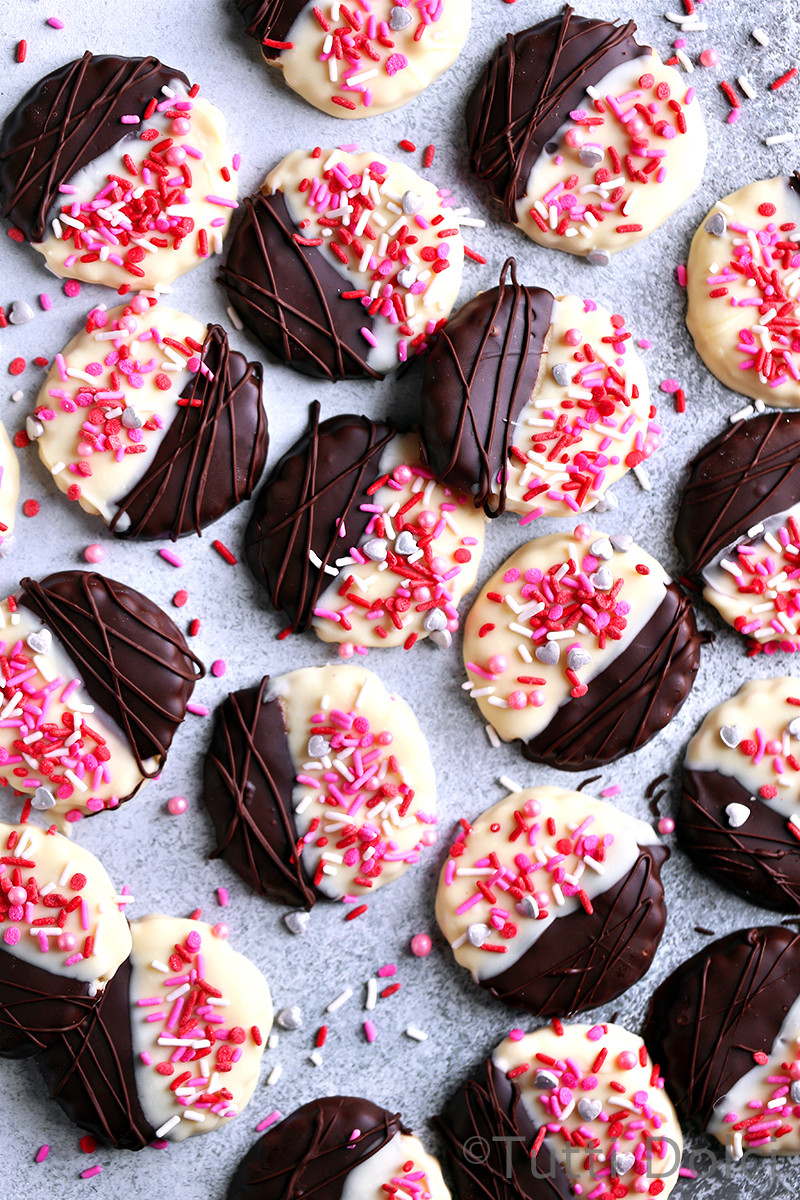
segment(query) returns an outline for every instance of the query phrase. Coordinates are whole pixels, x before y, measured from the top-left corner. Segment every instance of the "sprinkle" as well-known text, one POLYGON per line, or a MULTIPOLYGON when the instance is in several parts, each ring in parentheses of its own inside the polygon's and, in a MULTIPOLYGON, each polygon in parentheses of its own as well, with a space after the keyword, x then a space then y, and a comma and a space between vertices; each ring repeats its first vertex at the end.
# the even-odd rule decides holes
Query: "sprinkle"
POLYGON ((39 1148, 35 1157, 35 1162, 38 1163, 45 1161, 48 1156, 50 1148, 46 1143, 39 1148))
POLYGON ((228 548, 219 540, 217 539, 212 542, 212 546, 223 559, 230 565, 236 565, 238 560, 228 548))
POLYGON ((174 567, 178 568, 183 567, 184 563, 174 552, 166 548, 161 548, 158 552, 161 557, 168 563, 174 567))
POLYGON ((426 147, 424 154, 423 165, 426 168, 430 168, 433 164, 435 153, 435 146, 431 144, 426 147))
POLYGON ((267 1086, 275 1086, 278 1082, 282 1074, 283 1069, 281 1064, 275 1064, 266 1081, 267 1086))
POLYGON ((756 27, 751 31, 751 36, 763 47, 768 47, 770 44, 770 40, 768 35, 761 27, 756 27))
POLYGON ((409 1025, 405 1030, 405 1034, 412 1039, 419 1042, 427 1040, 429 1035, 425 1032, 413 1026, 409 1025))
POLYGON ((770 84, 770 89, 774 91, 782 87, 798 74, 797 68, 793 67, 786 72, 770 84))
POLYGON ((21 39, 18 44, 16 52, 16 59, 17 63, 24 63, 27 55, 27 42, 25 39, 21 39))
POLYGON ((257 1124, 254 1131, 261 1133, 263 1132, 278 1121, 282 1119, 282 1114, 277 1110, 275 1110, 257 1124))
MULTIPOLYGON (((80 1177, 83 1179, 89 1179, 101 1173, 103 1169, 100 1164, 96 1164, 89 1168, 88 1168, 80 1173, 80 1177)), ((59 28, 64 26, 55 26, 59 28)))
POLYGON ((51 17, 47 19, 47 24, 53 28, 59 30, 63 29, 65 26, 64 22, 60 18, 56 17, 51 17))
POLYGON ((374 1023, 370 1020, 366 1020, 363 1027, 365 1036, 368 1043, 374 1043, 377 1036, 377 1032, 374 1023))
POLYGON ((349 987, 332 1001, 327 1007, 326 1011, 330 1013, 336 1012, 340 1008, 353 996, 353 990, 349 987))

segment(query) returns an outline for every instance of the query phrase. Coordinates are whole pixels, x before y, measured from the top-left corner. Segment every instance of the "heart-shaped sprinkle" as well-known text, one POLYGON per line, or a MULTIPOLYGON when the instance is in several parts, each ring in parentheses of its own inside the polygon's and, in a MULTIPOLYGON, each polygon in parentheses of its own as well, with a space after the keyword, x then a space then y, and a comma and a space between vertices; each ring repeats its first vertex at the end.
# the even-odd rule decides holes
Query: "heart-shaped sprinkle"
POLYGON ((520 915, 529 918, 534 919, 538 917, 539 909, 537 903, 531 896, 525 895, 515 906, 516 912, 520 915))
POLYGON ((711 235, 716 237, 720 237, 724 235, 727 229, 727 222, 725 216, 722 212, 713 212, 704 225, 705 231, 711 235))
POLYGON ((321 759, 329 753, 330 749, 330 742, 324 736, 317 734, 310 736, 307 749, 309 757, 316 760, 321 759))
POLYGON ((580 647, 575 647, 567 653, 567 665, 570 670, 577 671, 590 664, 592 660, 591 656, 587 651, 580 647))
POLYGON ((600 1101, 591 1099, 584 1097, 579 1100, 577 1106, 578 1112, 582 1119, 586 1121, 592 1121, 596 1119, 602 1110, 602 1105, 600 1101))
POLYGON ((395 6, 390 11, 389 27, 394 32, 400 32, 412 23, 413 18, 406 8, 395 6))
POLYGON ((601 537, 593 542, 590 547, 591 554, 596 558, 607 561, 613 558, 614 551, 611 542, 608 537, 601 537))
POLYGON ((792 1103, 796 1104, 800 1103, 800 1081, 793 1081, 790 1088, 790 1096, 792 1103))
POLYGON ((415 215, 421 211, 424 202, 421 196, 420 196, 412 190, 407 190, 402 197, 401 204, 404 215, 415 215))
POLYGON ((571 381, 569 369, 566 363, 555 363, 552 368, 552 372, 553 378, 557 385, 561 387, 568 387, 571 381))
POLYGON ((439 608, 431 608, 427 613, 423 621, 423 627, 427 632, 432 633, 446 629, 447 623, 447 615, 439 608))
POLYGON ((578 152, 579 160, 584 167, 591 168, 596 167, 602 162, 604 155, 604 151, 599 145, 593 144, 586 144, 581 146, 578 152))
POLYGON ((33 808, 40 811, 46 811, 56 806, 56 799, 50 790, 40 785, 35 791, 31 803, 33 808))
POLYGON ((727 747, 734 749, 738 746, 742 739, 743 735, 741 728, 737 725, 723 725, 720 729, 719 734, 722 741, 727 747))
POLYGON ((291 1031, 301 1029, 303 1022, 300 1007, 295 1005, 283 1009, 277 1016, 276 1020, 278 1025, 283 1029, 291 1031))
POLYGON ((467 933, 468 939, 474 947, 479 948, 485 943, 491 934, 491 930, 486 924, 480 923, 473 923, 468 926, 467 933))
POLYGON ((41 437, 44 432, 44 424, 31 415, 26 418, 26 431, 28 436, 31 440, 35 440, 41 437))
POLYGON ((52 644, 52 633, 47 629, 43 628, 33 632, 27 637, 27 643, 30 649, 36 654, 44 654, 48 652, 52 644))
POLYGON ((743 804, 734 802, 726 806, 725 812, 730 826, 734 828, 740 828, 748 819, 751 814, 749 807, 743 804))
POLYGON ((440 631, 434 631, 431 635, 431 640, 439 649, 447 650, 452 646, 452 635, 449 630, 445 629, 440 631))
POLYGON ((611 536, 610 541, 614 549, 618 552, 624 553, 628 552, 633 544, 633 540, 630 534, 616 534, 611 536))
POLYGON ((792 718, 787 727, 787 731, 790 737, 797 739, 800 738, 800 717, 792 718))
POLYGON ((612 1176, 622 1177, 628 1173, 634 1167, 635 1160, 634 1154, 622 1152, 615 1150, 610 1154, 610 1163, 612 1172, 612 1176))
POLYGON ((591 249, 586 256, 587 261, 592 265, 605 267, 608 266, 611 260, 611 255, 608 251, 599 249, 591 249))
POLYGON ((545 1070, 538 1070, 534 1080, 534 1085, 537 1089, 544 1090, 550 1090, 558 1086, 559 1081, 557 1075, 545 1070))
POLYGON ((35 314, 32 308, 27 302, 17 300, 12 303, 8 316, 9 322, 14 325, 22 325, 34 319, 35 314))
POLYGON ((554 665, 559 662, 560 654, 560 649, 556 640, 550 640, 545 642, 536 648, 534 653, 537 660, 547 665, 554 665))
POLYGON ((367 541, 361 548, 363 552, 370 560, 378 562, 383 561, 387 558, 387 542, 383 539, 375 538, 367 541))
POLYGON ((301 935, 306 933, 310 919, 310 913, 305 911, 300 910, 287 913, 284 917, 284 922, 291 933, 295 935, 301 935))
POLYGON ((599 568, 590 578, 593 585, 597 590, 604 591, 610 590, 614 583, 613 574, 609 568, 604 565, 599 568))
POLYGON ((619 506, 619 502, 615 494, 609 488, 595 506, 594 511, 599 514, 602 514, 616 510, 619 506))
POLYGON ((120 420, 123 426, 128 429, 136 429, 142 427, 143 423, 142 420, 132 406, 128 405, 122 412, 120 420))
POLYGON ((394 544, 395 553, 405 556, 413 554, 417 549, 417 542, 410 532, 404 530, 397 535, 394 544))

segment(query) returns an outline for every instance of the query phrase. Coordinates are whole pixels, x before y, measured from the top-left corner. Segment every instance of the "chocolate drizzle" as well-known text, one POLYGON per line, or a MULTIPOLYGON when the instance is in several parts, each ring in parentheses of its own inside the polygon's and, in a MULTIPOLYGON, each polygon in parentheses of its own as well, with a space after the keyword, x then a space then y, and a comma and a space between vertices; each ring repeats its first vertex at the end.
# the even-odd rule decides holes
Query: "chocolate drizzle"
POLYGON ((303 1106, 265 1133, 240 1163, 227 1193, 228 1200, 339 1200, 350 1172, 382 1149, 399 1133, 411 1133, 397 1114, 393 1114, 366 1100, 348 1097, 335 1096, 315 1100, 303 1106))
POLYGON ((0 946, 0 1057, 23 1058, 41 1051, 56 1038, 76 1028, 94 1007, 96 999, 91 996, 88 984, 48 970, 21 958, 0 946))
POLYGON ((203 665, 189 649, 179 629, 159 607, 136 590, 94 572, 66 571, 48 576, 40 582, 23 578, 18 603, 33 612, 62 644, 77 669, 89 697, 119 726, 136 760, 138 770, 146 779, 158 774, 178 726, 182 723, 196 680, 204 674, 203 665), (149 768, 145 762, 155 757, 157 761, 149 768))
POLYGON ((428 357, 422 387, 421 429, 426 458, 438 480, 470 493, 490 518, 505 511, 509 452, 513 439, 513 425, 534 391, 552 318, 554 298, 546 289, 526 287, 517 282, 515 259, 509 257, 503 265, 498 286, 477 296, 464 305, 440 332, 428 357))
POLYGON ((598 84, 611 70, 627 61, 652 53, 649 47, 638 45, 633 36, 637 26, 631 21, 621 26, 576 15, 568 4, 562 14, 516 34, 510 34, 494 54, 468 102, 466 115, 470 171, 488 185, 493 196, 503 203, 506 218, 516 220, 516 202, 524 196, 531 168, 573 110, 585 107, 587 87, 598 84))
POLYGON ((738 931, 714 942, 684 963, 659 986, 652 999, 643 1036, 651 1056, 659 1065, 678 1113, 683 1119, 694 1118, 705 1128, 716 1104, 754 1066, 753 1053, 762 1052, 770 1054, 786 1015, 800 994, 800 935, 782 927, 772 926, 738 931))
POLYGON ((231 239, 226 260, 220 269, 219 278, 246 327, 279 359, 304 374, 335 380, 381 376, 366 362, 370 348, 360 329, 372 329, 373 321, 357 299, 341 300, 341 293, 348 290, 348 281, 315 246, 301 246, 294 237, 299 231, 288 210, 282 191, 271 195, 257 194, 241 201, 242 217, 231 239))
POLYGON ((185 74, 160 63, 155 57, 127 58, 108 55, 94 56, 88 50, 82 58, 66 64, 36 83, 6 119, 0 137, 0 215, 12 221, 30 241, 40 242, 45 239, 48 213, 59 200, 59 188, 83 168, 127 138, 138 138, 138 128, 120 124, 123 115, 141 115, 152 97, 161 98, 161 88, 178 80, 190 87, 185 74))
POLYGON ((224 857, 253 890, 277 902, 310 908, 317 899, 297 852, 298 836, 292 802, 296 770, 290 755, 282 708, 278 698, 268 699, 269 676, 265 676, 258 686, 230 694, 218 708, 213 736, 204 764, 204 798, 215 827, 218 844, 210 857, 224 857))
POLYGON ((306 6, 305 0, 236 0, 236 8, 247 23, 246 33, 260 44, 264 57, 271 59, 278 58, 281 52, 278 48, 263 45, 264 39, 282 42, 286 41, 292 26, 306 6))
POLYGON ((246 534, 246 558, 252 572, 267 591, 271 604, 288 615, 293 632, 308 629, 320 595, 332 578, 323 568, 348 552, 350 546, 357 545, 372 515, 361 511, 360 505, 369 501, 367 490, 378 477, 382 452, 396 433, 390 423, 374 422, 363 416, 343 415, 319 422, 320 403, 311 404, 309 428, 272 471, 256 500, 246 534), (318 569, 310 560, 311 551, 322 561, 318 569), (347 534, 339 536, 342 525, 347 534))
POLYGON ((199 371, 180 393, 183 400, 146 473, 121 502, 110 528, 115 531, 123 513, 131 520, 123 535, 127 538, 176 538, 191 532, 201 533, 201 529, 250 497, 265 465, 268 442, 267 419, 261 397, 263 369, 260 363, 249 363, 243 355, 230 349, 227 334, 219 325, 209 325, 201 359, 212 375, 211 379, 199 371))

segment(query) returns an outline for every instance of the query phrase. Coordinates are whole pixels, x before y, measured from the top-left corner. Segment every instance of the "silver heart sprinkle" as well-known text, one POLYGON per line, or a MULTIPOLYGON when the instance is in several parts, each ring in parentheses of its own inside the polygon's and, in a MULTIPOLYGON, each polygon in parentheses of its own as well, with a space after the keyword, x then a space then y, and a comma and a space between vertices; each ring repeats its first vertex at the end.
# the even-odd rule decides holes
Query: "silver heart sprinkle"
POLYGON ((397 535, 394 544, 395 553, 405 556, 412 555, 417 548, 417 543, 412 534, 404 530, 397 535))
POLYGON ((448 650, 452 644, 452 635, 449 630, 445 629, 440 631, 434 631, 431 635, 431 640, 439 649, 448 650))
POLYGON ((593 556, 602 560, 608 561, 612 558, 614 553, 612 545, 608 537, 601 537, 593 542, 590 546, 590 551, 593 556))
POLYGON ((301 935, 306 933, 310 919, 310 913, 301 910, 287 913, 284 917, 284 921, 290 932, 294 935, 301 935))
POLYGON ((30 634, 27 638, 27 643, 30 649, 37 654, 43 654, 48 652, 52 643, 52 635, 49 630, 43 628, 30 634))
POLYGON ((566 363, 555 363, 552 368, 552 373, 554 380, 558 386, 564 387, 568 387, 571 381, 568 367, 566 363))
POLYGON ((567 665, 570 670, 577 671, 590 664, 592 660, 591 655, 586 651, 579 647, 575 647, 568 652, 567 657, 567 665))
POLYGON ((544 1090, 550 1090, 558 1085, 558 1077, 554 1074, 545 1070, 539 1070, 535 1076, 534 1085, 537 1089, 544 1090))
POLYGON ((424 203, 423 198, 411 190, 407 190, 402 197, 401 204, 404 214, 409 216, 414 215, 420 212, 424 203))
POLYGON ((330 743, 326 738, 319 734, 315 734, 310 737, 307 748, 309 757, 313 759, 320 759, 327 755, 330 749, 330 743))
POLYGON ((727 227, 727 222, 723 212, 715 212, 709 217, 704 226, 705 231, 711 235, 719 238, 725 234, 727 227))
POLYGON ((367 541, 362 547, 362 551, 370 560, 378 562, 386 560, 387 554, 387 542, 383 539, 375 538, 367 541))
POLYGON ((577 1108, 580 1116, 587 1121, 592 1121, 596 1119, 602 1110, 602 1105, 600 1101, 583 1097, 578 1101, 577 1108))
POLYGON ((726 806, 725 812, 729 823, 732 828, 740 828, 749 818, 750 814, 750 810, 746 805, 734 802, 726 806))
POLYGON ((612 546, 616 551, 624 553, 630 550, 633 543, 633 538, 628 534, 615 534, 610 537, 610 541, 612 546))
POLYGON ((537 904, 533 897, 526 895, 520 901, 516 903, 515 908, 518 914, 527 918, 535 919, 538 915, 539 909, 537 904))
POLYGON ((588 144, 581 147, 578 152, 578 156, 579 160, 584 167, 591 168, 597 166, 603 160, 604 152, 599 146, 588 144))
POLYGON ((40 811, 44 811, 55 807, 56 803, 56 799, 50 790, 44 787, 40 786, 35 791, 31 804, 33 808, 40 811))
POLYGON ((490 935, 491 931, 487 925, 482 923, 473 923, 468 926, 467 933, 468 939, 473 946, 479 948, 483 945, 490 935))
POLYGON ((128 429, 134 429, 142 427, 143 423, 141 419, 132 406, 127 406, 123 411, 121 417, 121 421, 124 427, 128 429))
POLYGON ((594 512, 602 514, 616 510, 619 506, 619 502, 615 494, 609 488, 595 506, 594 512))
POLYGON ((541 662, 547 665, 554 665, 559 661, 560 655, 560 649, 556 641, 547 641, 542 645, 538 646, 535 651, 535 657, 541 662))
POLYGON ((427 613, 424 619, 423 624, 425 631, 431 633, 441 631, 447 628, 447 615, 439 608, 432 608, 427 613))
POLYGON ((613 585, 613 575, 610 569, 606 566, 602 566, 590 577, 591 581, 596 589, 603 591, 609 590, 613 585))
POLYGON ((795 1081, 791 1083, 790 1092, 790 1096, 793 1103, 800 1103, 800 1081, 795 1081))
POLYGON ((44 424, 34 417, 28 416, 26 419, 26 431, 28 436, 31 440, 35 440, 42 436, 44 432, 44 424))
POLYGON ((632 1153, 623 1153, 617 1150, 612 1152, 610 1159, 612 1174, 621 1178, 629 1172, 634 1166, 635 1158, 632 1153))
POLYGON ((608 266, 611 260, 611 256, 608 251, 596 249, 592 249, 586 256, 587 261, 594 266, 608 266))
POLYGON ((390 29, 394 32, 399 32, 406 28, 413 20, 412 16, 406 8, 395 6, 390 11, 390 29))
POLYGON ((787 727, 787 731, 792 738, 800 738, 800 716, 790 721, 787 727))
POLYGON ((720 729, 719 733, 722 741, 727 747, 732 749, 737 748, 743 737, 742 729, 737 725, 723 725, 720 729))
POLYGON ((297 1030, 301 1028, 303 1023, 300 1007, 295 1005, 286 1008, 279 1013, 276 1019, 277 1023, 282 1029, 289 1030, 297 1030))
POLYGON ((14 301, 11 306, 8 319, 12 325, 22 325, 34 319, 35 313, 29 304, 24 301, 14 301))

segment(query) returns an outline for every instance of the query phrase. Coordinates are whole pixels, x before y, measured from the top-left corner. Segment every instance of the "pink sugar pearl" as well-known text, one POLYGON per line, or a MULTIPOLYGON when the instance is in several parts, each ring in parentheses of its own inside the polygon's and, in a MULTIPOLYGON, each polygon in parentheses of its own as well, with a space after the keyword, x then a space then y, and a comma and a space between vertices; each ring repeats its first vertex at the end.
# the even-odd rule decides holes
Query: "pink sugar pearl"
POLYGON ((582 339, 581 331, 575 328, 572 328, 567 330, 564 336, 565 341, 568 345, 573 346, 579 345, 582 339))
POLYGON ((181 136, 188 134, 191 128, 190 120, 181 117, 173 120, 171 127, 172 132, 176 135, 181 136))
POLYGON ((27 893, 24 887, 19 886, 15 886, 10 888, 7 894, 9 902, 13 905, 21 905, 25 903, 27 899, 27 893))
POLYGON ((84 557, 87 562, 94 564, 100 563, 105 557, 105 550, 100 544, 91 544, 84 549, 84 557))
POLYGON ((670 817, 664 817, 659 820, 657 828, 662 835, 667 835, 672 833, 675 828, 675 821, 670 817))
POLYGON ((413 936, 411 940, 410 946, 412 954, 417 957, 425 957, 432 951, 432 941, 430 937, 427 933, 418 933, 413 936))
POLYGON ((58 942, 58 948, 63 951, 69 952, 75 949, 76 943, 76 939, 73 934, 69 932, 59 935, 58 942))
POLYGON ((709 47, 700 53, 700 61, 702 66, 707 67, 713 67, 717 65, 719 61, 719 56, 717 52, 713 47, 709 47))
POLYGON ((224 922, 220 922, 211 927, 213 936, 223 940, 229 936, 229 927, 224 922))
POLYGON ((638 1058, 632 1051, 622 1051, 617 1057, 617 1063, 622 1070, 633 1070, 638 1064, 638 1058))
POLYGON ((167 807, 170 814, 175 815, 180 815, 184 813, 188 806, 186 799, 180 796, 173 796, 168 802, 167 807))

